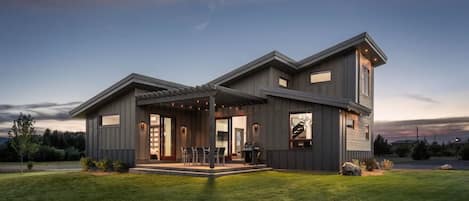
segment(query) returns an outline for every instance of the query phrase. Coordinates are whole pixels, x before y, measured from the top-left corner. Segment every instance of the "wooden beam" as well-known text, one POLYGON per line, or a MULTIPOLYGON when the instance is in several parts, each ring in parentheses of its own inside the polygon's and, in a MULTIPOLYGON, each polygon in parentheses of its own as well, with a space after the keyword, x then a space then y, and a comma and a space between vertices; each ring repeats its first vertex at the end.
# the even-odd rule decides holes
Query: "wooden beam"
POLYGON ((209 113, 208 118, 209 138, 209 148, 210 146, 209 158, 210 168, 214 168, 215 163, 214 165, 215 160, 214 153, 216 147, 215 144, 215 140, 216 136, 215 131, 216 133, 215 122, 215 97, 213 96, 209 96, 209 113))

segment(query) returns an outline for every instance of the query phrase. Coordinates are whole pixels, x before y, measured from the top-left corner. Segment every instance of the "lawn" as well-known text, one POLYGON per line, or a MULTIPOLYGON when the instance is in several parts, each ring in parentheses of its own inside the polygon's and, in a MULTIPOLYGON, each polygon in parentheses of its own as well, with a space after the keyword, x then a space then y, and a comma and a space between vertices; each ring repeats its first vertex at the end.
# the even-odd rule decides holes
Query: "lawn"
POLYGON ((17 173, 0 174, 0 200, 65 200, 69 201, 96 200, 102 201, 107 200, 196 200, 260 200, 381 200, 467 200, 469 196, 469 171, 432 171, 397 171, 387 172, 384 176, 350 177, 335 175, 270 171, 264 172, 221 177, 216 179, 179 176, 151 175, 147 174, 123 174, 97 175, 81 172, 34 172, 21 175, 17 173))

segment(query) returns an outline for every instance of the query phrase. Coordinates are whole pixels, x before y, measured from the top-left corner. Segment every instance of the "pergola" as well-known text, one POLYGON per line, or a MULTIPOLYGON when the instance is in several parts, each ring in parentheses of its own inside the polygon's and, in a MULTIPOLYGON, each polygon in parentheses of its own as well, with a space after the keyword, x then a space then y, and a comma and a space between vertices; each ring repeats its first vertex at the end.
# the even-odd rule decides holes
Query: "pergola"
POLYGON ((214 156, 216 131, 215 124, 215 116, 216 108, 228 108, 237 107, 245 105, 249 105, 265 103, 267 99, 257 96, 252 95, 241 91, 228 88, 217 85, 207 84, 206 85, 169 90, 144 93, 136 96, 138 106, 155 105, 166 107, 170 107, 187 110, 200 111, 208 111, 209 144, 210 149, 209 156, 209 160, 210 168, 214 168, 215 157, 214 156))

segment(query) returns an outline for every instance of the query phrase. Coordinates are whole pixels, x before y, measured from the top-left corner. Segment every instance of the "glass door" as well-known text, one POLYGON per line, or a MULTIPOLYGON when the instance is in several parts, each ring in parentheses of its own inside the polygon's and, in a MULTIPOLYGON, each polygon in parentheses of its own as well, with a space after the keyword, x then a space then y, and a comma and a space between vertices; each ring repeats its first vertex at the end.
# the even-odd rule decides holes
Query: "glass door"
POLYGON ((161 117, 162 129, 162 141, 161 139, 162 147, 162 158, 165 160, 175 160, 175 140, 174 123, 172 118, 166 117, 161 117))
POLYGON ((149 138, 150 156, 150 160, 160 160, 160 115, 156 114, 150 114, 150 121, 149 138))
POLYGON ((150 125, 149 134, 150 160, 175 160, 175 144, 176 140, 175 136, 174 123, 172 118, 162 116, 158 114, 150 114, 150 125))
POLYGON ((224 147, 225 149, 224 155, 227 156, 228 156, 229 151, 230 133, 230 119, 216 119, 216 147, 224 147))

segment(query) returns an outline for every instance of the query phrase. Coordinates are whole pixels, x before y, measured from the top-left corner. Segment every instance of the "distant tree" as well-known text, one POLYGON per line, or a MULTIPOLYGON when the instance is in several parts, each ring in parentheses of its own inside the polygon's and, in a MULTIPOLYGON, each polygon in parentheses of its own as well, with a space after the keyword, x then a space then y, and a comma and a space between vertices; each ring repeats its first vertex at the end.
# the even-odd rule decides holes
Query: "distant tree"
POLYGON ((34 128, 34 124, 35 122, 31 115, 23 115, 21 112, 18 119, 13 121, 13 125, 11 129, 8 133, 10 138, 10 144, 17 154, 20 160, 21 167, 20 169, 23 174, 23 161, 25 156, 28 156, 28 161, 30 157, 31 159, 31 155, 37 151, 39 146, 33 142, 33 135, 35 131, 34 128))
POLYGON ((395 153, 400 157, 407 157, 411 149, 410 150, 410 145, 402 144, 400 145, 395 149, 395 153))
POLYGON ((48 127, 47 129, 45 129, 43 136, 43 141, 42 139, 43 145, 51 146, 51 131, 48 127))
POLYGON ((429 149, 431 156, 440 156, 442 155, 441 151, 442 153, 442 146, 435 141, 429 146, 429 149))
POLYGON ((426 141, 420 141, 414 146, 411 157, 415 160, 426 160, 430 158, 430 155, 428 150, 428 146, 426 141))
POLYGON ((391 146, 386 139, 384 139, 381 135, 377 135, 377 136, 374 142, 374 154, 380 156, 387 154, 388 154, 392 151, 390 151, 391 146))

